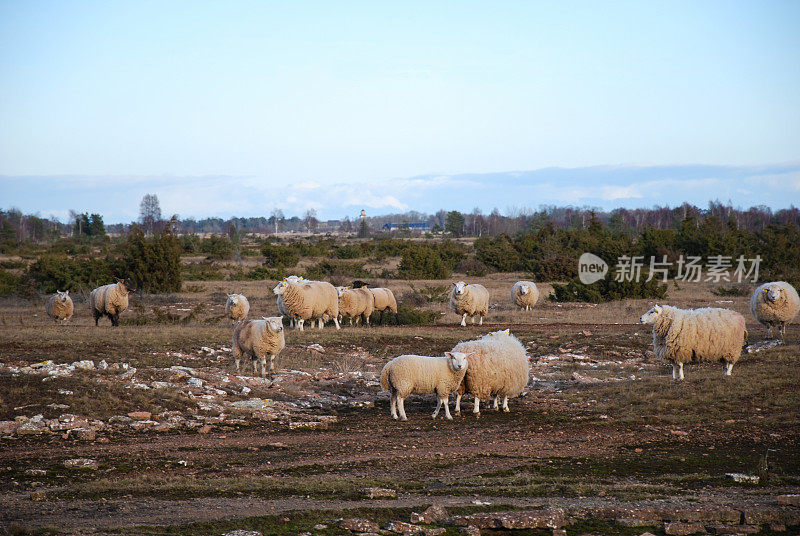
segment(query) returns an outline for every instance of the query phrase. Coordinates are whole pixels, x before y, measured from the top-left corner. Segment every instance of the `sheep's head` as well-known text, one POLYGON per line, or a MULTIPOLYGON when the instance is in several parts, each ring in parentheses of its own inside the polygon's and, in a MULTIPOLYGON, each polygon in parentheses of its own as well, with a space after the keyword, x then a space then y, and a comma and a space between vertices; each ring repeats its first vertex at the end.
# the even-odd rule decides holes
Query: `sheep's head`
POLYGON ((276 295, 280 295, 284 294, 289 283, 285 278, 284 280, 279 282, 273 289, 273 293, 276 295))
POLYGON ((525 295, 526 295, 532 291, 528 285, 522 285, 519 290, 520 294, 525 295))
POLYGON ((58 291, 57 290, 58 298, 61 302, 66 302, 67 300, 69 291, 68 290, 64 292, 58 291))
POLYGON ((134 282, 131 278, 124 278, 126 279, 122 279, 118 280, 118 283, 122 285, 125 288, 126 292, 134 292, 137 290, 136 286, 134 282))
POLYGON ((285 281, 294 283, 305 280, 302 276, 292 275, 291 275, 287 277, 286 276, 285 281))
POLYGON ((465 291, 466 284, 463 280, 458 282, 454 283, 454 291, 456 295, 460 295, 464 293, 465 291))
POLYGON ((647 312, 640 317, 640 322, 644 324, 649 324, 651 325, 655 323, 659 316, 662 311, 662 307, 657 304, 647 312))
POLYGON ((268 331, 272 333, 278 333, 283 331, 283 316, 279 316, 275 317, 262 317, 263 320, 265 320, 265 325, 268 331))
POLYGON ((240 303, 240 295, 236 294, 229 294, 228 297, 232 304, 237 305, 240 303))
POLYGON ((764 290, 764 296, 766 301, 774 303, 779 300, 783 289, 780 285, 774 283, 767 286, 764 290))
POLYGON ((445 356, 449 359, 451 368, 456 371, 466 370, 468 365, 468 360, 467 359, 469 355, 472 355, 472 353, 455 352, 445 352, 445 356))
POLYGON ((340 297, 351 287, 343 286, 338 286, 340 287, 335 287, 337 292, 338 297, 340 297))
POLYGON ((499 330, 494 332, 490 332, 487 336, 490 338, 497 338, 511 336, 510 329, 506 329, 504 330, 499 330))

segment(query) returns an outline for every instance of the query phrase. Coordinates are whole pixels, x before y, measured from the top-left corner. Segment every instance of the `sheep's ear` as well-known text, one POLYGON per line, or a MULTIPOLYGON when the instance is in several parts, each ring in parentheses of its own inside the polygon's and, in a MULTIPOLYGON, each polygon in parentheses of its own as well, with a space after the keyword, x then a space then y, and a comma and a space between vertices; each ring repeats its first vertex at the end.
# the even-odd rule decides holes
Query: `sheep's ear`
POLYGON ((444 352, 445 357, 449 358, 453 358, 453 354, 450 352, 444 352))
POLYGON ((659 313, 662 311, 662 307, 657 304, 654 306, 654 310, 659 313))
POLYGON ((66 290, 65 293, 67 295, 69 295, 69 290, 66 290))
POLYGON ((503 331, 508 335, 510 334, 510 329, 506 329, 506 330, 503 331))

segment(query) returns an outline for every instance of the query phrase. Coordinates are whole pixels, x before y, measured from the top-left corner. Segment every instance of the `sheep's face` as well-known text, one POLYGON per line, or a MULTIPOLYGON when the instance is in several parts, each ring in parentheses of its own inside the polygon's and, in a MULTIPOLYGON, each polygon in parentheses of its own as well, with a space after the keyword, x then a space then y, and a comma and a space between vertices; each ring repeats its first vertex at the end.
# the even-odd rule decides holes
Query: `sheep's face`
POLYGON ((58 300, 65 303, 67 300, 69 291, 64 292, 58 291, 57 292, 58 296, 58 300))
POLYGON ((230 302, 235 306, 239 305, 240 301, 240 299, 239 295, 235 294, 230 294, 229 297, 230 302))
POLYGON ((501 330, 489 333, 487 336, 494 339, 503 337, 507 337, 511 335, 510 333, 510 329, 504 329, 506 330, 501 330))
POLYGON ((288 284, 287 280, 284 280, 280 282, 273 288, 273 293, 276 295, 281 295, 285 293, 287 286, 288 288, 288 284))
POLYGON ((283 331, 283 316, 276 317, 262 317, 265 321, 267 329, 273 333, 278 333, 283 331))
POLYGON ((289 276, 285 279, 286 281, 295 283, 297 282, 302 281, 305 279, 301 276, 292 275, 290 276, 289 276))
POLYGON ((661 313, 662 309, 659 305, 656 305, 647 312, 641 316, 640 321, 642 323, 651 325, 655 323, 661 313))
POLYGON ((456 283, 454 283, 454 293, 457 295, 462 295, 465 291, 466 284, 464 281, 460 281, 456 283))
POLYGON ((766 300, 773 303, 779 300, 783 289, 778 285, 770 285, 764 289, 764 295, 766 300))
POLYGON ((519 292, 523 295, 527 295, 529 292, 530 294, 530 288, 526 285, 522 285, 524 286, 521 286, 519 292))
POLYGON ((349 287, 343 286, 338 286, 340 287, 335 287, 338 295, 340 298, 348 289, 349 291, 349 287))
POLYGON ((468 365, 468 361, 467 359, 470 354, 459 352, 445 352, 445 356, 449 359, 451 368, 455 371, 459 371, 466 370, 468 365))

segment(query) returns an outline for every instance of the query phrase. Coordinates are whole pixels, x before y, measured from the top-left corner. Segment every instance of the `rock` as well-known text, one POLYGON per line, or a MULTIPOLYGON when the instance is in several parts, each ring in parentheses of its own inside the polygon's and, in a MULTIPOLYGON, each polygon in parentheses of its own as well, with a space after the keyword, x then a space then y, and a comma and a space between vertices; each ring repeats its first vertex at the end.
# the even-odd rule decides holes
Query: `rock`
POLYGON ((664 527, 665 533, 669 536, 686 536, 696 534, 707 534, 704 525, 700 523, 665 522, 664 527))
POLYGON ((593 334, 588 330, 584 330, 580 332, 585 336, 590 336, 593 334))
POLYGON ((393 489, 373 487, 361 489, 362 494, 369 499, 394 498, 398 497, 397 496, 397 492, 393 489))
POLYGON ((781 495, 777 496, 777 504, 784 506, 791 506, 800 507, 800 495, 796 494, 790 494, 788 495, 781 495))
POLYGON ((349 530, 352 532, 369 532, 376 533, 380 530, 380 526, 376 523, 362 518, 349 518, 347 519, 342 519, 339 523, 339 527, 345 530, 349 530))
POLYGON ((68 468, 86 468, 94 470, 98 469, 98 463, 95 459, 81 458, 72 458, 74 459, 69 459, 63 462, 63 465, 68 468))
POLYGON ((249 530, 239 529, 238 529, 224 533, 222 536, 263 536, 262 532, 249 530))
POLYGON ((778 523, 788 525, 795 525, 800 524, 800 510, 794 507, 766 506, 755 506, 743 508, 743 524, 750 524, 760 525, 772 523, 778 523))
POLYGON ((94 441, 96 438, 96 430, 92 428, 73 428, 69 433, 70 436, 83 441, 94 441))
POLYGON ((572 372, 572 379, 580 383, 589 384, 599 383, 603 381, 603 380, 584 375, 577 372, 572 372))
POLYGON ((291 430, 304 428, 307 429, 328 429, 328 422, 310 421, 295 421, 293 422, 289 422, 289 429, 291 430))
POLYGON ((146 421, 150 420, 152 416, 151 412, 143 411, 134 411, 136 412, 131 412, 126 415, 131 419, 139 421, 146 421))
POLYGON ((18 435, 39 435, 50 432, 48 424, 43 418, 43 414, 39 414, 29 419, 19 426, 16 431, 18 435))
POLYGON ((315 351, 321 353, 325 353, 326 351, 324 347, 317 343, 315 343, 308 346, 307 347, 308 350, 315 351))
POLYGON ((313 527, 314 529, 319 531, 326 530, 328 527, 328 525, 320 523, 321 524, 318 524, 313 527))
POLYGON ((552 535, 555 536, 567 536, 567 532, 566 529, 553 529, 552 531, 552 535))
POLYGON ((47 360, 42 362, 31 364, 30 367, 32 369, 47 369, 51 368, 55 365, 54 364, 52 360, 47 360))
POLYGON ((418 523, 429 524, 444 520, 448 517, 446 509, 441 504, 434 504, 422 513, 411 513, 411 523, 418 523))
POLYGON ((457 530, 459 534, 463 534, 467 536, 481 536, 480 528, 473 526, 467 526, 465 527, 461 527, 457 530))
POLYGON ((44 491, 40 490, 37 490, 30 493, 30 499, 33 501, 42 501, 46 499, 46 495, 44 491))
POLYGON ((16 432, 20 424, 15 421, 0 421, 0 435, 10 435, 16 432))
POLYGON ((487 513, 477 513, 463 516, 454 516, 446 519, 444 523, 457 526, 471 526, 479 528, 501 528, 496 518, 497 514, 487 513))
POLYGON ((237 408, 244 409, 250 409, 259 410, 266 409, 274 405, 274 401, 267 399, 252 398, 247 400, 242 401, 232 402, 230 405, 237 408))
POLYGON ((134 421, 130 417, 123 415, 116 415, 109 418, 108 422, 111 424, 122 424, 124 425, 129 424, 134 421))
POLYGON ((756 475, 751 475, 740 473, 726 473, 725 476, 737 483, 747 483, 758 484, 760 480, 760 477, 756 475))
POLYGON ((761 528, 759 525, 745 525, 737 524, 735 525, 713 525, 709 527, 713 534, 754 534, 760 532, 761 528))
POLYGON ((534 510, 514 512, 509 512, 498 515, 498 522, 502 528, 511 529, 552 528, 559 528, 563 526, 565 522, 565 518, 564 511, 559 508, 551 508, 553 509, 534 510))
POLYGON ((47 471, 43 469, 26 469, 25 472, 26 475, 41 476, 47 475, 47 471))
POLYGON ((398 534, 409 535, 416 534, 420 534, 424 533, 424 528, 420 526, 400 521, 390 521, 385 526, 385 530, 398 534))
POLYGON ((208 424, 206 424, 202 426, 196 431, 200 434, 207 434, 211 432, 212 430, 212 426, 208 424))
POLYGON ((110 367, 109 366, 105 360, 101 360, 101 361, 97 366, 98 369, 101 370, 106 370, 110 367))
POLYGON ((436 528, 423 528, 423 533, 427 536, 440 536, 446 533, 447 529, 443 527, 440 527, 436 528))
POLYGON ((76 369, 83 370, 95 370, 95 363, 91 360, 83 360, 77 361, 72 363, 71 366, 76 369))
POLYGON ((188 385, 193 387, 202 388, 204 383, 202 379, 194 377, 190 377, 187 381, 188 385))

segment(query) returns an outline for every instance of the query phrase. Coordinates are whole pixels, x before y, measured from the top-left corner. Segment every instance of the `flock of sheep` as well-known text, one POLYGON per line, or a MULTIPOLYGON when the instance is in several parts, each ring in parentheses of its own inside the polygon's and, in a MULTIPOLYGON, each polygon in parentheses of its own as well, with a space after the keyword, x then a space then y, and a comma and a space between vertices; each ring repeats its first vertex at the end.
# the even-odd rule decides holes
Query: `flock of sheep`
MULTIPOLYGON (((518 396, 528 383, 530 364, 523 345, 508 329, 490 333, 478 339, 459 343, 442 357, 402 355, 391 360, 383 368, 380 379, 382 388, 390 392, 390 410, 392 418, 406 420, 404 401, 410 394, 437 394, 438 403, 432 417, 436 418, 443 405, 446 419, 452 419, 449 409, 449 395, 456 395, 455 413, 459 414, 462 395, 469 394, 474 397, 473 413, 479 417, 481 400, 493 400, 494 408, 508 412, 508 398, 518 396)), ((398 313, 397 301, 389 288, 370 288, 361 281, 354 282, 353 287, 335 287, 328 282, 307 280, 298 276, 289 276, 273 287, 280 316, 247 320, 250 308, 247 298, 240 294, 229 294, 224 313, 235 323, 232 348, 237 373, 243 356, 251 358, 254 374, 260 362, 262 376, 266 376, 268 356, 270 371, 274 369, 274 360, 285 346, 283 318, 288 315, 291 327, 302 331, 306 322, 317 323, 320 330, 331 319, 338 330, 345 316, 357 325, 362 318, 367 325, 373 312, 381 312, 381 324, 385 312, 398 313)), ((639 318, 641 322, 653 326, 653 344, 656 357, 672 364, 674 380, 684 380, 683 365, 689 362, 723 362, 723 375, 730 375, 748 339, 744 316, 734 311, 720 308, 681 309, 665 305, 656 305, 639 318)), ((795 288, 785 282, 762 283, 754 292, 750 301, 751 311, 757 321, 766 327, 771 338, 774 327, 783 338, 786 326, 800 313, 800 298, 795 288)), ((489 308, 489 293, 483 285, 454 282, 449 302, 451 310, 461 317, 461 325, 466 327, 466 316, 481 326, 489 308)), ((128 307, 128 295, 135 290, 135 285, 127 279, 94 289, 90 295, 90 305, 96 325, 101 317, 108 316, 115 327, 120 315, 128 307)), ((65 323, 73 316, 74 307, 68 292, 57 292, 46 301, 46 313, 57 323, 65 323)), ((536 304, 540 294, 534 282, 518 281, 511 288, 511 300, 520 309, 528 311, 536 304)))

